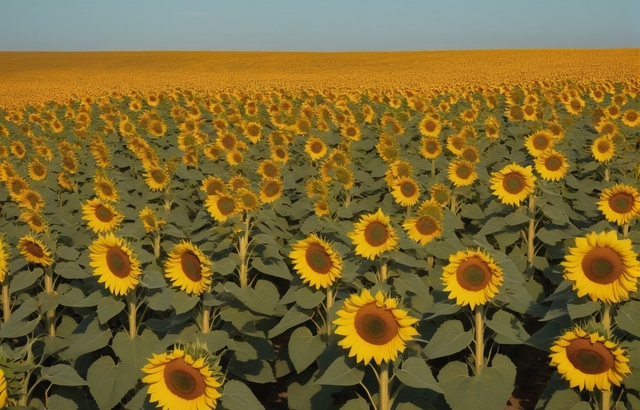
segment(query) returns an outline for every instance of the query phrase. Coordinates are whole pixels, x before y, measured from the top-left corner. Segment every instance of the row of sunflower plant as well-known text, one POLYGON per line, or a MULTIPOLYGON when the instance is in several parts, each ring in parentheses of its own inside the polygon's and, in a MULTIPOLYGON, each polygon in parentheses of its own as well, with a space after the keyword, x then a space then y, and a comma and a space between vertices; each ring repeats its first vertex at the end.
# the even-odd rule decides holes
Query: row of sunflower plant
POLYGON ((214 93, 179 90, 144 95, 137 92, 74 99, 7 110, 0 121, 0 233, 0 280, 2 287, 0 406, 64 409, 179 409, 342 408, 351 409, 503 409, 524 373, 513 363, 519 346, 528 345, 547 353, 553 373, 535 408, 634 408, 639 406, 640 376, 631 370, 640 367, 640 311, 637 219, 640 213, 638 138, 640 134, 638 81, 620 84, 580 81, 542 82, 528 85, 448 88, 433 90, 230 90, 214 93))

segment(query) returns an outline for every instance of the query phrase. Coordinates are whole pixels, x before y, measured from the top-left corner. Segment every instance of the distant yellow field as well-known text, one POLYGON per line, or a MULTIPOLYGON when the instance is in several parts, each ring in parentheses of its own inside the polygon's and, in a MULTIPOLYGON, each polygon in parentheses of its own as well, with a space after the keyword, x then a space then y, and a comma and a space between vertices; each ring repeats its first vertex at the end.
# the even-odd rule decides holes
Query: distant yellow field
POLYGON ((0 52, 0 106, 5 107, 34 102, 61 101, 72 96, 97 95, 115 91, 125 93, 135 90, 144 92, 169 90, 177 87, 195 90, 217 90, 233 88, 269 89, 274 87, 292 89, 315 87, 392 89, 397 88, 429 89, 435 87, 475 84, 485 85, 526 83, 537 80, 572 79, 580 81, 602 80, 623 81, 640 77, 640 49, 578 50, 551 49, 547 50, 436 51, 432 52, 324 53, 227 52, 85 52, 81 53, 39 52, 0 52))

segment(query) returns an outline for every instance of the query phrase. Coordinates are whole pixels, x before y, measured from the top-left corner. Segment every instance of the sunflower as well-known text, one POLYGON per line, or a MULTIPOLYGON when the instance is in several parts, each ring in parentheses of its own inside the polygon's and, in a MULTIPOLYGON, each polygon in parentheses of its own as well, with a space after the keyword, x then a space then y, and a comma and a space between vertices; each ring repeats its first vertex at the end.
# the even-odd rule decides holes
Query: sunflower
POLYGON ((140 264, 125 240, 117 237, 112 233, 108 233, 104 236, 100 235, 89 247, 90 253, 90 266, 93 267, 93 276, 98 276, 98 282, 103 283, 107 290, 116 296, 129 294, 127 293, 136 287, 139 281, 140 269, 140 264))
POLYGON ((441 207, 446 207, 449 203, 451 199, 451 193, 449 188, 445 185, 441 183, 437 183, 432 185, 430 189, 430 193, 431 199, 435 200, 441 207))
POLYGON ((577 291, 579 297, 588 295, 594 302, 598 300, 607 303, 615 303, 629 299, 629 293, 637 290, 637 283, 640 276, 640 264, 636 259, 636 254, 633 250, 631 240, 627 239, 618 239, 615 231, 597 233, 593 232, 583 237, 576 237, 576 248, 569 248, 569 253, 565 257, 565 261, 561 263, 564 268, 564 278, 573 282, 573 289, 577 291))
POLYGON ((60 171, 57 175, 57 182, 60 187, 66 190, 70 191, 74 191, 74 185, 66 173, 60 171))
POLYGON ((353 124, 343 124, 341 127, 341 136, 346 139, 352 141, 360 141, 361 131, 360 129, 357 125, 353 124))
POLYGON ((147 374, 141 381, 149 385, 150 403, 158 402, 157 406, 163 410, 195 410, 216 409, 218 400, 222 395, 217 389, 223 385, 214 374, 214 367, 209 365, 205 357, 195 359, 183 350, 175 348, 171 353, 154 354, 152 359, 148 359, 149 363, 142 368, 143 372, 147 374))
POLYGON ((558 181, 566 175, 569 165, 567 162, 566 156, 560 152, 552 149, 547 151, 535 158, 535 169, 540 175, 544 179, 548 181, 558 181))
POLYGON ((250 211, 254 210, 258 208, 260 203, 258 196, 254 192, 247 188, 239 188, 236 194, 237 198, 240 208, 244 211, 250 211))
POLYGON ((16 201, 17 201, 22 193, 30 189, 28 184, 25 179, 24 179, 17 174, 14 175, 6 180, 6 186, 8 190, 11 197, 16 201))
POLYGON ((466 147, 467 143, 466 136, 461 133, 452 135, 447 138, 447 149, 457 156, 461 155, 463 151, 464 147, 466 147))
POLYGON ((330 214, 329 206, 326 200, 321 199, 321 200, 316 201, 314 204, 314 212, 317 217, 322 217, 330 214))
POLYGON ((536 178, 532 172, 531 166, 523 167, 514 163, 506 166, 501 170, 493 173, 489 181, 493 194, 497 196, 502 203, 509 205, 519 206, 522 201, 530 194, 534 192, 534 185, 536 178))
POLYGON ((144 172, 144 179, 146 183, 150 190, 154 191, 158 191, 163 190, 168 186, 170 179, 167 173, 164 169, 160 167, 152 166, 144 172))
POLYGON ((442 152, 442 146, 440 142, 437 138, 427 137, 422 137, 421 142, 420 154, 426 159, 430 159, 432 160, 437 158, 442 152))
POLYGON ((636 127, 640 126, 640 114, 639 112, 635 110, 630 109, 625 111, 622 115, 622 121, 626 126, 631 127, 636 127))
POLYGON ((407 220, 403 225, 410 239, 424 246, 429 242, 435 238, 439 238, 443 232, 443 228, 441 222, 431 215, 425 215, 407 220))
POLYGON ((115 202, 119 200, 119 196, 112 180, 106 177, 100 176, 99 175, 94 178, 94 191, 99 198, 105 201, 115 202))
POLYGON ((17 158, 19 159, 23 159, 25 157, 26 153, 26 149, 24 145, 21 141, 15 140, 11 142, 10 146, 10 150, 13 155, 17 158))
POLYGON ((40 213, 30 210, 24 210, 20 216, 20 220, 28 224, 29 228, 33 231, 37 233, 41 233, 46 232, 48 228, 46 223, 42 217, 40 213))
POLYGON ((601 119, 595 127, 599 134, 603 135, 607 135, 611 137, 615 137, 618 134, 619 130, 617 125, 609 119, 601 119))
POLYGON ((266 203, 271 203, 275 201, 282 196, 283 186, 283 182, 279 179, 267 179, 262 182, 259 197, 261 202, 266 203))
POLYGON ((468 186, 472 184, 478 177, 473 164, 465 160, 457 160, 450 163, 448 169, 448 176, 449 180, 453 183, 455 187, 468 186))
POLYGON ((188 241, 184 241, 174 246, 164 264, 165 274, 169 279, 174 287, 191 294, 199 295, 208 290, 212 280, 212 262, 202 252, 199 248, 188 241))
POLYGON ((236 135, 230 132, 226 132, 219 136, 216 141, 217 146, 223 150, 231 151, 235 149, 238 141, 236 135))
POLYGON ((597 202, 598 208, 605 216, 608 221, 623 225, 629 222, 640 214, 640 194, 635 187, 622 184, 617 184, 610 188, 606 188, 602 190, 599 203, 597 202))
POLYGON ((221 192, 213 195, 209 195, 206 199, 204 204, 208 211, 215 220, 219 222, 224 222, 239 211, 240 206, 234 197, 225 193, 221 192))
POLYGON ((51 253, 47 248, 42 241, 36 238, 32 234, 27 234, 19 239, 17 247, 28 262, 36 263, 46 266, 52 265, 53 261, 51 253))
POLYGON ((524 118, 524 112, 522 108, 518 105, 511 105, 505 112, 505 114, 508 119, 509 120, 513 122, 518 121, 522 121, 524 118))
POLYGON ((591 147, 591 149, 594 159, 599 162, 606 162, 612 159, 615 153, 615 145, 613 141, 609 135, 605 135, 595 139, 591 147))
POLYGON ((244 135, 254 144, 258 143, 262 137, 262 126, 258 123, 254 122, 250 122, 245 124, 244 131, 244 135))
POLYGON ((425 116, 418 125, 418 128, 422 136, 427 137, 438 137, 442 128, 441 124, 438 120, 433 118, 430 116, 425 116))
POLYGON ((621 115, 621 111, 618 105, 614 103, 612 103, 604 109, 604 112, 606 116, 612 119, 616 119, 621 115))
POLYGON ((289 256, 293 261, 296 272, 300 275, 303 282, 318 289, 330 287, 341 275, 343 264, 342 259, 331 244, 322 239, 315 234, 310 234, 307 238, 299 241, 293 245, 289 256))
POLYGON ((40 181, 45 179, 47 175, 47 167, 38 160, 35 160, 30 163, 28 167, 29 176, 32 180, 36 181, 40 181))
POLYGON ((24 189, 17 198, 18 206, 37 212, 39 212, 43 208, 45 204, 42 195, 38 192, 34 190, 30 189, 24 189))
POLYGON ((271 147, 271 159, 277 162, 285 163, 287 162, 289 157, 289 153, 286 147, 280 145, 276 145, 271 147))
POLYGON ((342 308, 337 312, 338 318, 333 321, 336 326, 335 334, 345 337, 337 343, 349 351, 349 357, 356 356, 357 362, 362 362, 366 365, 373 359, 378 364, 395 360, 399 353, 403 352, 406 346, 406 342, 419 335, 413 326, 419 320, 408 315, 406 310, 398 308, 398 302, 394 299, 386 297, 380 290, 373 297, 368 289, 363 289, 361 295, 352 295, 344 301, 342 308))
POLYGON ((348 190, 352 188, 355 182, 353 172, 350 168, 343 166, 336 166, 333 170, 333 179, 341 184, 344 188, 344 189, 348 190))
MULTIPOLYGON (((7 245, 4 240, 3 236, 0 236, 0 283, 3 283, 8 271, 8 263, 10 255, 7 250, 7 245)), ((0 404, 0 408, 2 408, 1 403, 0 404)), ((0 384, 0 390, 2 387, 0 384)), ((1 368, 0 371, 1 373, 1 368)))
POLYGON ((201 190, 205 192, 208 196, 214 195, 220 193, 224 193, 228 190, 225 183, 224 180, 218 177, 211 176, 207 176, 201 183, 201 190))
POLYGON ((547 150, 553 148, 555 141, 553 136, 550 132, 544 131, 539 131, 532 134, 525 139, 525 146, 531 156, 537 157, 543 154, 547 150))
POLYGON ((416 181, 410 177, 404 176, 394 180, 392 186, 392 190, 391 192, 393 197, 398 204, 402 206, 411 206, 418 202, 420 195, 420 189, 416 181))
POLYGON ((327 146, 323 140, 314 136, 310 136, 305 145, 305 152, 310 156, 313 161, 318 160, 324 157, 327 153, 327 146))
POLYGON ((493 140, 499 138, 500 134, 500 124, 495 116, 491 116, 486 119, 484 123, 485 127, 485 133, 488 139, 493 140))
POLYGON ((124 219, 123 215, 116 211, 112 206, 97 199, 92 199, 87 201, 87 203, 82 206, 83 212, 83 220, 87 221, 88 226, 94 233, 109 232, 116 229, 124 219))
POLYGON ((463 159, 471 163, 479 163, 480 161, 480 155, 477 147, 476 147, 472 145, 467 145, 463 150, 462 154, 459 156, 463 159))
POLYGON ((565 105, 566 110, 571 114, 573 115, 577 115, 581 112, 585 105, 585 101, 578 97, 572 97, 565 105))
POLYGON ((280 167, 274 160, 266 159, 258 164, 257 173, 264 179, 271 179, 276 178, 280 176, 280 167))
POLYGON ((380 208, 376 213, 363 215, 358 222, 354 224, 355 230, 348 234, 356 248, 355 253, 371 260, 386 251, 394 249, 398 243, 398 238, 393 228, 390 224, 390 218, 384 215, 380 208))
POLYGON ((560 375, 569 382, 571 388, 577 387, 581 390, 593 391, 595 387, 602 391, 609 391, 613 385, 619 386, 626 375, 630 374, 631 370, 628 364, 629 360, 624 351, 616 343, 595 332, 591 334, 577 326, 575 329, 566 332, 554 342, 550 349, 552 353, 549 356, 551 360, 550 365, 556 366, 560 375))
POLYGON ((0 366, 0 408, 4 408, 6 407, 8 403, 8 399, 7 382, 4 372, 0 366))
POLYGON ((222 153, 222 149, 217 146, 217 145, 213 144, 209 144, 203 147, 203 151, 206 157, 212 161, 218 159, 222 153))
POLYGON ((156 232, 154 231, 159 231, 161 225, 165 224, 167 222, 163 219, 158 219, 157 216, 153 210, 147 206, 143 208, 139 214, 139 216, 147 233, 156 232))
POLYGON ((443 268, 442 281, 445 287, 444 290, 450 293, 448 299, 456 299, 456 304, 463 306, 470 305, 471 310, 476 306, 483 305, 492 300, 494 296, 499 292, 498 288, 503 284, 503 274, 502 270, 490 255, 480 250, 475 251, 469 249, 465 251, 458 251, 456 254, 449 257, 449 264, 443 268))

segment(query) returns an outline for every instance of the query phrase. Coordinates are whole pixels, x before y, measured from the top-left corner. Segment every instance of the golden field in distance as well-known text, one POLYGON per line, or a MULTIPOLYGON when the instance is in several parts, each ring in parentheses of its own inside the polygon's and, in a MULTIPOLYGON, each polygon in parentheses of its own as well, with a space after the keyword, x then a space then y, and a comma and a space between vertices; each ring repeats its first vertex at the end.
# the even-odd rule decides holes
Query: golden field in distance
POLYGON ((626 81, 640 77, 640 49, 537 49, 526 50, 313 53, 305 52, 15 52, 0 52, 0 107, 9 107, 55 100, 62 101, 74 96, 94 96, 113 92, 126 93, 135 90, 145 93, 172 90, 176 88, 212 91, 243 88, 255 90, 278 88, 296 89, 329 87, 339 89, 366 88, 384 90, 399 88, 427 89, 471 85, 525 84, 537 81, 572 79, 578 81, 626 81))

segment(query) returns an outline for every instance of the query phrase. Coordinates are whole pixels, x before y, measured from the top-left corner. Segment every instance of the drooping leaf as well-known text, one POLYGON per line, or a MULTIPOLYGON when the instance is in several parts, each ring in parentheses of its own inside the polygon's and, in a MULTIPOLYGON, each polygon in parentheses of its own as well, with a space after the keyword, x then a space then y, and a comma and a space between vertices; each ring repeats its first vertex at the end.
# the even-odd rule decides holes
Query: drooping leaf
POLYGON ((109 410, 116 406, 135 385, 137 381, 137 377, 127 369, 116 364, 110 356, 103 356, 98 359, 89 367, 87 375, 87 380, 91 394, 95 400, 100 410, 109 410))
POLYGON ((305 322, 310 319, 313 315, 313 311, 303 309, 296 305, 293 305, 289 311, 285 314, 277 325, 268 332, 268 337, 272 338, 293 327, 305 322))
POLYGON ((326 345, 321 339, 319 335, 314 336, 307 327, 299 327, 293 331, 289 340, 288 348, 289 356, 297 372, 300 373, 316 360, 316 359, 324 349, 326 345))
POLYGON ((353 365, 353 360, 346 359, 345 355, 337 358, 315 382, 315 384, 341 386, 348 386, 355 385, 362 381, 365 371, 353 365))
POLYGON ((418 357, 410 357, 402 363, 402 368, 394 372, 398 379, 407 386, 422 389, 430 389, 439 393, 443 393, 443 391, 438 384, 425 360, 418 357))
POLYGON ((618 310, 616 316, 616 321, 619 327, 635 336, 640 337, 640 301, 631 300, 631 301, 624 303, 618 310))
POLYGON ((121 312, 125 307, 125 303, 120 300, 118 300, 111 296, 106 296, 100 300, 97 306, 97 310, 98 318, 101 324, 105 323, 114 316, 121 312))
POLYGON ((458 320, 448 320, 441 325, 423 350, 423 352, 429 359, 433 359, 450 355, 458 352, 467 347, 473 339, 473 334, 471 330, 465 332, 462 323, 458 320))
POLYGON ((230 380, 225 383, 222 395, 220 399, 223 406, 229 410, 242 410, 253 409, 257 410, 264 409, 264 407, 257 399, 251 390, 244 384, 235 380, 230 380))
POLYGON ((80 386, 85 385, 88 383, 78 375, 75 369, 68 365, 64 364, 58 364, 51 367, 42 367, 42 379, 46 380, 56 385, 65 386, 80 386))
POLYGON ((19 273, 15 275, 11 278, 9 290, 11 294, 15 294, 21 291, 30 287, 43 275, 44 271, 40 268, 36 268, 31 271, 27 270, 19 273))
POLYGON ((503 310, 499 310, 492 316, 491 320, 486 320, 485 322, 488 328, 497 333, 494 338, 495 341, 502 344, 521 344, 530 337, 519 320, 512 314, 503 310))

